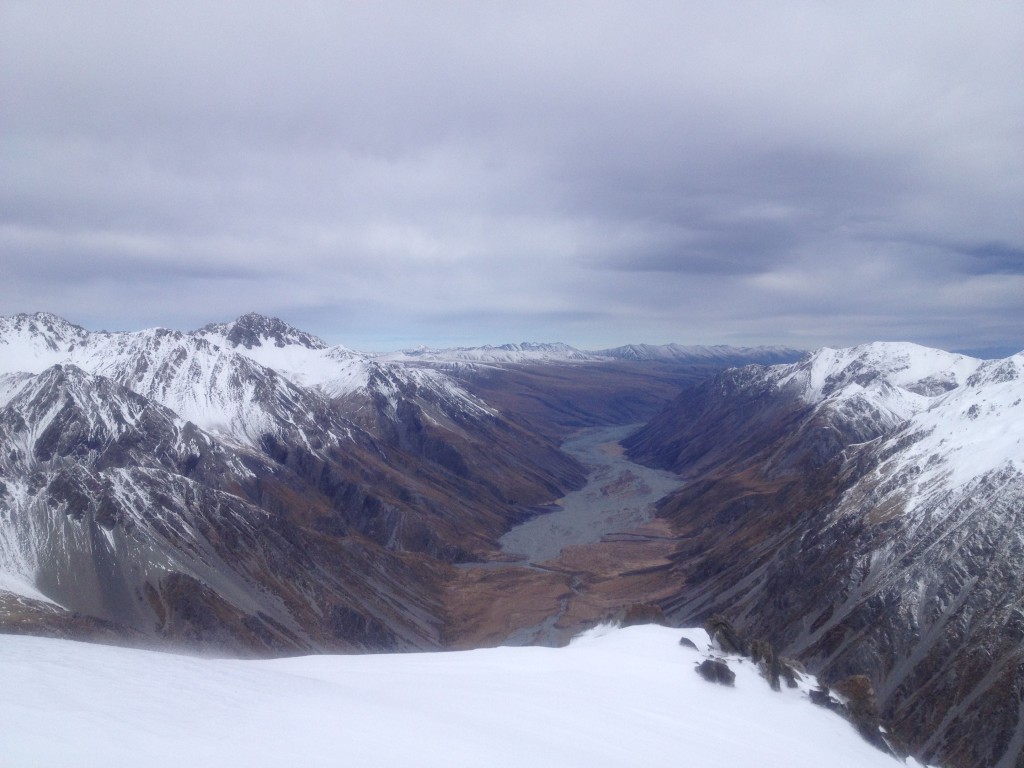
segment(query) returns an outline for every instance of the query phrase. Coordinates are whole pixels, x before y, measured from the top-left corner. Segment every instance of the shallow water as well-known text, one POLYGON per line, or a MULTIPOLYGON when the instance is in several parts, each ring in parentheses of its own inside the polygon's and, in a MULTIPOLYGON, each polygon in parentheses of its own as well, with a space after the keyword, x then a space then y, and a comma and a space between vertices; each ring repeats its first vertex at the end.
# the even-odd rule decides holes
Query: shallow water
POLYGON ((512 529, 499 540, 504 553, 518 555, 529 562, 539 563, 557 556, 562 549, 571 545, 595 543, 608 534, 632 529, 652 519, 656 502, 683 484, 682 480, 671 472, 649 468, 632 462, 625 456, 619 442, 641 425, 586 429, 563 444, 561 448, 590 469, 586 486, 559 500, 553 510, 512 529))

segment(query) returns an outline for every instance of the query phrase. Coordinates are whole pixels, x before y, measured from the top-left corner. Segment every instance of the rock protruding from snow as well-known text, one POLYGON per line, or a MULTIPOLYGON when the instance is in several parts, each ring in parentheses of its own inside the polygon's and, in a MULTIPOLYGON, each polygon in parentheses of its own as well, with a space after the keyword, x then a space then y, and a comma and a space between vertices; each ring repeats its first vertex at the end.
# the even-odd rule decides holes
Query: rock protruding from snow
POLYGON ((696 666, 696 672, 704 679, 710 682, 731 687, 734 685, 736 674, 729 668, 728 663, 720 659, 706 659, 696 666))
MULTIPOLYGON (((835 684, 834 690, 838 697, 831 695, 827 686, 819 683, 816 689, 812 687, 815 683, 814 679, 806 675, 797 663, 780 657, 771 643, 764 640, 744 638, 727 619, 720 615, 714 615, 705 622, 710 650, 752 661, 772 690, 780 692, 783 677, 791 689, 802 688, 810 697, 811 701, 845 717, 869 743, 890 755, 893 750, 884 738, 884 730, 874 689, 869 678, 861 674, 852 675, 835 684)), ((708 681, 731 686, 736 676, 723 658, 709 655, 695 670, 708 681)))

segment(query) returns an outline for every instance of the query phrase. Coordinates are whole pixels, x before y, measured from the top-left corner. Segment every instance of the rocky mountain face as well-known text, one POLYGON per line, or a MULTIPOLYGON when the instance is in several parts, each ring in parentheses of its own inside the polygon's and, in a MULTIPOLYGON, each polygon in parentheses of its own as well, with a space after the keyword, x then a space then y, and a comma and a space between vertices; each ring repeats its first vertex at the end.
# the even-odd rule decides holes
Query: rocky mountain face
POLYGON ((1018 577, 1024 546, 1024 355, 987 362, 904 344, 876 344, 845 350, 822 350, 795 365, 734 369, 706 382, 680 398, 627 443, 634 457, 681 472, 692 481, 660 508, 678 542, 663 573, 679 586, 661 605, 676 622, 688 623, 718 612, 730 616, 747 635, 763 637, 832 681, 861 673, 869 677, 897 740, 927 758, 949 766, 1014 766, 1024 750, 1024 613, 1024 589, 1018 577))
MULTIPOLYGON (((106 627, 120 627, 134 636, 204 644, 232 650, 285 650, 419 645, 438 634, 437 620, 424 611, 396 610, 397 606, 428 606, 438 600, 430 580, 416 577, 417 559, 390 552, 360 537, 326 537, 286 515, 274 514, 269 500, 295 493, 302 486, 297 477, 259 454, 230 447, 165 408, 104 377, 91 375, 72 365, 56 365, 25 381, 0 411, 0 507, 3 517, 0 560, 5 575, 7 628, 70 630, 83 614, 106 627), (364 580, 347 579, 347 570, 364 573, 364 580)), ((308 504, 326 503, 307 491, 308 504)))
POLYGON ((439 372, 385 365, 331 348, 277 321, 254 316, 189 334, 159 329, 134 333, 89 333, 49 314, 4 319, 0 334, 0 621, 8 629, 188 642, 241 651, 432 647, 443 644, 446 594, 456 572, 451 563, 482 558, 513 522, 582 481, 584 470, 557 449, 557 443, 525 433, 439 372), (329 387, 298 383, 288 375, 304 362, 327 385, 357 368, 362 380, 334 398, 329 387), (257 361, 279 356, 281 372, 257 361))

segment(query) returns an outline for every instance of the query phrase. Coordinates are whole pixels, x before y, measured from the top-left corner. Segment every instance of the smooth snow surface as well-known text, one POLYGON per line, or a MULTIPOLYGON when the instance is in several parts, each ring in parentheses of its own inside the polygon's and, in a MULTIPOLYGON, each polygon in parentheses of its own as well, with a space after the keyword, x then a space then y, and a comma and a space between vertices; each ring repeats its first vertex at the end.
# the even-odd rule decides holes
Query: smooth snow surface
POLYGON ((703 653, 677 645, 684 633, 705 649, 708 638, 704 632, 647 626, 618 630, 598 627, 566 648, 503 648, 465 652, 361 656, 320 656, 264 661, 212 660, 37 638, 0 635, 0 766, 199 766, 441 766, 445 768, 493 766, 670 767, 690 765, 706 768, 892 768, 901 764, 866 744, 841 717, 808 703, 804 690, 773 692, 749 662, 729 661, 737 676, 734 689, 706 682, 693 671, 703 653))

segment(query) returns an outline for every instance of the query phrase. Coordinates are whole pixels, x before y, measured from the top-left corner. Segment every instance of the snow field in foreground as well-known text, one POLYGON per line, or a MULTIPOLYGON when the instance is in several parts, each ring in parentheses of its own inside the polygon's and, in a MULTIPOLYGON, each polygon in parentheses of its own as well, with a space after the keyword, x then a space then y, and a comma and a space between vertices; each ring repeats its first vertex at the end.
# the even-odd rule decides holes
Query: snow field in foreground
POLYGON ((673 766, 788 768, 892 768, 901 764, 865 743, 845 720, 808 702, 804 691, 773 692, 748 661, 729 660, 736 675, 735 689, 706 682, 693 671, 703 654, 677 644, 684 634, 706 649, 705 632, 648 626, 623 629, 597 628, 564 648, 502 648, 461 652, 350 656, 316 656, 257 661, 214 660, 38 638, 0 635, 0 766, 180 766, 184 765, 307 766, 586 766, 673 766))

